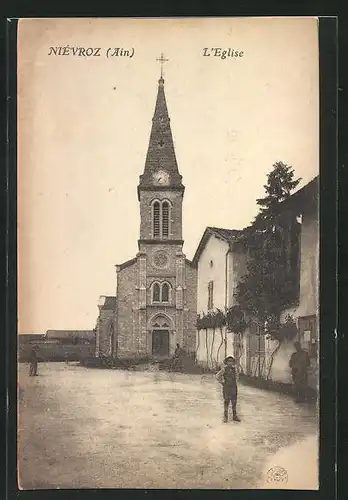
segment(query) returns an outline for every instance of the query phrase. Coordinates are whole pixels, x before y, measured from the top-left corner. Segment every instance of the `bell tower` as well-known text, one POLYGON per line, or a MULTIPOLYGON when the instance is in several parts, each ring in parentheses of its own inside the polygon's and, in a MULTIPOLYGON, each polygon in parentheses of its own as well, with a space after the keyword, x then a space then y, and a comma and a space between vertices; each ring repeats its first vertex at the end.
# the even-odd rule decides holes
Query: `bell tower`
POLYGON ((162 74, 158 82, 157 98, 152 122, 152 126, 144 171, 140 178, 138 189, 138 198, 140 202, 140 216, 141 220, 139 245, 148 240, 167 241, 173 240, 177 241, 182 240, 182 202, 184 191, 184 187, 182 183, 182 177, 179 172, 177 163, 164 90, 164 81, 162 74))
POLYGON ((160 59, 161 65, 161 73, 158 83, 157 96, 144 169, 138 184, 138 197, 140 209, 140 232, 138 242, 138 252, 136 257, 116 266, 117 284, 115 322, 115 351, 119 357, 149 357, 155 359, 172 357, 177 343, 189 352, 194 352, 196 329, 197 274, 194 265, 188 261, 183 253, 182 224, 182 203, 185 189, 178 169, 164 89, 163 64, 166 60, 162 54, 160 59))
POLYGON ((139 286, 139 308, 145 312, 140 314, 140 322, 143 327, 146 321, 148 334, 152 340, 152 354, 172 355, 176 343, 183 344, 183 321, 185 278, 185 256, 182 251, 183 244, 182 235, 182 203, 185 189, 178 169, 164 89, 163 66, 164 58, 162 53, 160 60, 161 64, 161 74, 158 84, 157 96, 144 170, 139 180, 138 197, 140 204, 140 237, 138 243, 139 251, 138 256, 140 281, 139 286), (164 324, 162 335, 155 329, 164 324))

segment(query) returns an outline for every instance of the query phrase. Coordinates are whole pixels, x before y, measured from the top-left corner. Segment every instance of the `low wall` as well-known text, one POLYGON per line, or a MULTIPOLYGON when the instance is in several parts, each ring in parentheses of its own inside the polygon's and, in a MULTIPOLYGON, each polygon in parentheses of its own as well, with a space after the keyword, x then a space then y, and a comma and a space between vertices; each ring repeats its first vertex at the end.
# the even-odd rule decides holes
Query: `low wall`
MULTIPOLYGON (((274 381, 270 380, 266 380, 258 377, 254 377, 246 375, 240 375, 239 379, 241 383, 262 389, 289 395, 294 395, 294 388, 293 384, 274 381)), ((307 390, 307 400, 314 402, 317 400, 317 392, 314 388, 308 387, 307 390)))
MULTIPOLYGON (((271 364, 271 369, 268 378, 273 381, 288 384, 292 384, 292 377, 289 362, 291 356, 295 351, 294 345, 292 341, 288 341, 281 344, 276 352, 273 357, 273 361, 270 360, 271 364)), ((267 350, 270 356, 274 350, 277 346, 277 341, 270 341, 266 347, 267 350)))
MULTIPOLYGON (((262 346, 260 353, 251 346, 258 346, 258 337, 248 331, 242 336, 241 343, 242 348, 238 350, 240 355, 239 361, 241 372, 253 379, 257 378, 266 379, 273 382, 292 386, 293 382, 289 362, 291 356, 295 349, 293 341, 284 341, 279 347, 277 341, 267 339, 263 339, 262 346)), ((196 360, 198 365, 213 371, 218 369, 222 364, 225 357, 225 343, 221 344, 221 335, 219 329, 215 330, 215 335, 212 329, 197 331, 196 348, 196 360)), ((318 387, 318 369, 315 360, 312 359, 308 375, 308 384, 311 389, 317 391, 318 387)), ((238 354, 235 351, 234 334, 227 331, 227 354, 232 355, 238 358, 238 354)), ((225 338, 225 331, 223 328, 223 338, 225 338)))
MULTIPOLYGON (((273 357, 273 362, 271 361, 270 356, 278 342, 273 341, 269 341, 267 349, 271 365, 271 369, 269 373, 269 380, 286 384, 293 384, 293 380, 289 363, 291 355, 295 352, 294 341, 287 341, 282 343, 276 352, 273 357)), ((319 376, 317 364, 315 359, 311 359, 311 365, 308 371, 308 386, 315 391, 318 391, 318 378, 319 376)))
MULTIPOLYGON (((51 343, 45 344, 41 343, 41 344, 36 345, 38 362, 53 361, 78 361, 84 359, 90 358, 95 356, 95 344, 84 345, 58 344, 51 343)), ((34 344, 26 344, 18 347, 18 362, 24 362, 28 361, 34 344)))
POLYGON ((97 357, 81 360, 81 365, 89 368, 112 369, 120 369, 146 371, 178 371, 183 373, 196 374, 201 374, 213 371, 205 367, 197 364, 191 355, 183 356, 180 366, 173 367, 173 358, 168 358, 159 360, 155 360, 149 357, 143 358, 125 358, 97 357))

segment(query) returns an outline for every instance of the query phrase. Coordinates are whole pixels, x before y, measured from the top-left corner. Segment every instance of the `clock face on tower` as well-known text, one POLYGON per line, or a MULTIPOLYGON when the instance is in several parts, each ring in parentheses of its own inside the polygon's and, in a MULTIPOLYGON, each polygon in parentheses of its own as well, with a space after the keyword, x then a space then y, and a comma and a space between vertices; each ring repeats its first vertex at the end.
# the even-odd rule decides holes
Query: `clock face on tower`
POLYGON ((169 174, 166 172, 162 170, 160 170, 155 173, 154 172, 153 178, 156 184, 161 185, 165 185, 169 183, 169 174))

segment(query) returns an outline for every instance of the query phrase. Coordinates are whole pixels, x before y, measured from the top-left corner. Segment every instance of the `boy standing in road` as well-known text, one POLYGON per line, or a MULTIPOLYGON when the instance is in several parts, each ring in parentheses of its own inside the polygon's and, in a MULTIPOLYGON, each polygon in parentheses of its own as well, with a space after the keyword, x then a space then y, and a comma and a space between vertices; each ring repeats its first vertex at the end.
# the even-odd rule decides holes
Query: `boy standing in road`
POLYGON ((237 382, 236 363, 234 357, 228 355, 224 361, 224 365, 222 369, 218 372, 216 376, 217 380, 221 383, 223 388, 224 410, 224 417, 223 421, 228 423, 228 411, 230 400, 232 405, 233 421, 240 422, 236 409, 237 401, 237 382))

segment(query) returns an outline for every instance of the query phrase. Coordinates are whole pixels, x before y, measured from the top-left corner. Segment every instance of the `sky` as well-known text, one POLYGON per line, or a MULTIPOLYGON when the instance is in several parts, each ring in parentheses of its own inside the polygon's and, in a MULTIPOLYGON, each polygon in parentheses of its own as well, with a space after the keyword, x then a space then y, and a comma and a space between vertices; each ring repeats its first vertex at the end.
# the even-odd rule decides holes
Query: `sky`
POLYGON ((263 196, 267 175, 276 161, 282 161, 294 167, 296 176, 302 178, 301 187, 319 172, 319 106, 317 22, 316 18, 132 19, 99 19, 24 19, 19 22, 18 51, 18 308, 20 333, 40 333, 50 329, 93 329, 98 313, 97 303, 100 295, 116 295, 116 265, 134 257, 137 251, 140 221, 137 186, 144 167, 160 73, 158 58, 162 51, 169 60, 164 66, 165 91, 179 169, 186 187, 183 208, 184 253, 191 260, 206 226, 240 229, 249 224, 257 213, 256 199, 263 196), (204 56, 204 50, 217 47, 243 51, 243 57, 226 57, 204 56), (71 47, 76 48, 99 48, 100 56, 72 56, 71 47), (116 48, 128 49, 133 56, 112 56, 116 48), (66 47, 65 55, 52 55, 50 47, 66 47))

